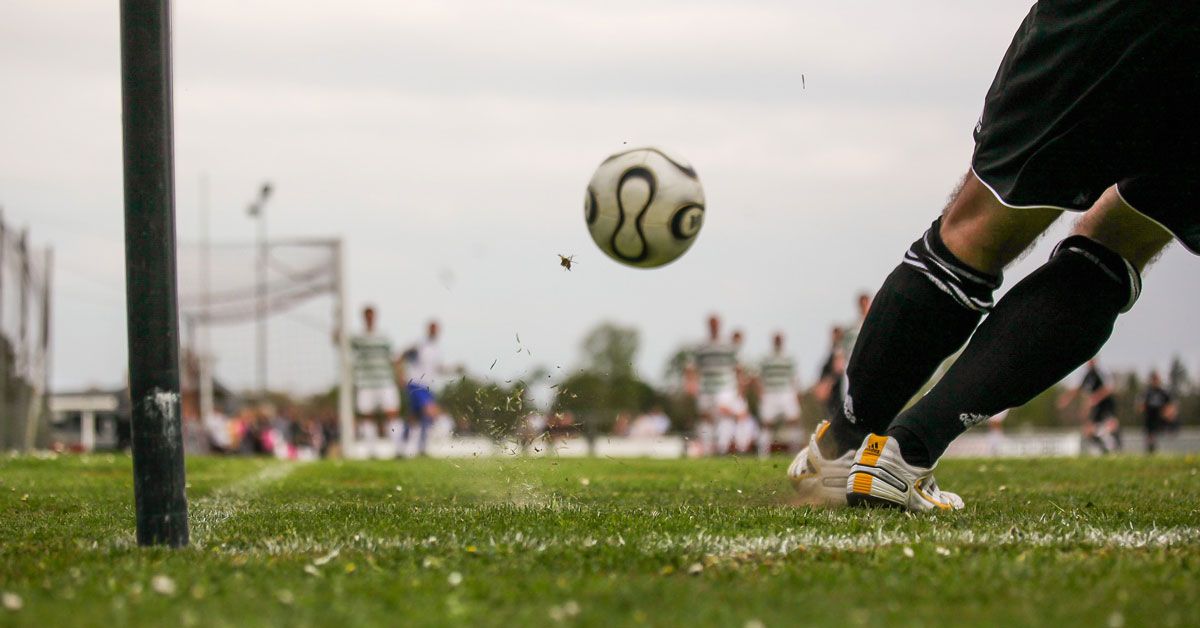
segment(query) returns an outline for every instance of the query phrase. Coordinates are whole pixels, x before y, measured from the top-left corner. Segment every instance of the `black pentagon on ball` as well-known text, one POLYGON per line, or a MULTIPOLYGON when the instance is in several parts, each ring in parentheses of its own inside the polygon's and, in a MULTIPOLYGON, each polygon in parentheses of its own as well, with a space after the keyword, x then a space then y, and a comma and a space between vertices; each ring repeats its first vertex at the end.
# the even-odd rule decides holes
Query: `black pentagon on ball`
POLYGON ((680 207, 674 214, 671 221, 671 232, 674 237, 680 240, 690 239, 696 235, 702 226, 704 213, 704 206, 697 204, 690 204, 680 207))
POLYGON ((589 186, 587 190, 587 196, 585 200, 585 219, 587 224, 590 225, 595 221, 598 215, 598 205, 594 190, 589 186))

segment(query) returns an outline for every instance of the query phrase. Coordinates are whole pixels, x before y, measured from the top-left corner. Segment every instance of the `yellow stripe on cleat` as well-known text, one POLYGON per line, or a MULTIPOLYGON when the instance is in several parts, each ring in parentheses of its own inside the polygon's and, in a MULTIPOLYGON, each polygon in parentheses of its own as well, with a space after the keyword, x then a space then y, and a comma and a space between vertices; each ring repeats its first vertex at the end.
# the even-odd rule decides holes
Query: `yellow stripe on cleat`
POLYGON ((863 473, 855 474, 852 486, 853 493, 870 494, 873 481, 873 476, 863 473))

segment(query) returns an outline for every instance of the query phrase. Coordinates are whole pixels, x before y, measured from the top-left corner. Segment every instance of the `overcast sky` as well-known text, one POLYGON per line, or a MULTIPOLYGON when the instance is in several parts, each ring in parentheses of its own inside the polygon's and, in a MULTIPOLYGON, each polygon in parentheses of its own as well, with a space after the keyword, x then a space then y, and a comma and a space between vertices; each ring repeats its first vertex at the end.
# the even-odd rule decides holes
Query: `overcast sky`
MULTIPOLYGON (((206 172, 212 184, 213 239, 249 241, 254 229, 243 210, 264 178, 277 191, 268 208, 273 235, 343 237, 347 244, 350 304, 377 303, 383 329, 401 344, 415 339, 430 316, 443 321, 445 357, 474 371, 509 377, 539 365, 576 365, 583 333, 602 319, 636 326, 643 332, 642 373, 658 379, 669 351, 702 335, 705 314, 716 311, 748 333, 748 358, 765 353, 772 330, 783 330, 811 382, 832 322, 852 319, 854 293, 877 285, 939 210, 967 166, 982 96, 1029 1, 830 2, 699 0, 578 1, 344 0, 338 2, 186 0, 174 3, 177 218, 181 240, 197 237, 198 180, 206 172), (582 219, 582 193, 594 167, 609 153, 634 145, 661 145, 692 161, 707 191, 707 221, 693 249, 671 266, 651 271, 620 267, 593 246, 582 219), (574 254, 579 265, 570 273, 557 266, 557 254, 574 254), (517 333, 533 355, 515 353, 517 333)), ((0 203, 7 221, 30 227, 33 240, 56 250, 53 384, 58 389, 121 384, 125 367, 118 21, 116 0, 7 0, 0 12, 0 203)), ((1151 272, 1139 307, 1122 318, 1103 356, 1110 368, 1164 366, 1178 352, 1195 371, 1200 364, 1200 341, 1195 329, 1197 260, 1175 246, 1151 272)), ((287 355, 287 346, 321 343, 285 334, 272 339, 272 359, 286 383, 304 382, 305 355, 287 355)), ((218 355, 218 372, 237 387, 252 384, 252 348, 241 343, 242 356, 218 355)), ((1046 257, 1054 236, 1008 273, 1007 287, 1046 257)))

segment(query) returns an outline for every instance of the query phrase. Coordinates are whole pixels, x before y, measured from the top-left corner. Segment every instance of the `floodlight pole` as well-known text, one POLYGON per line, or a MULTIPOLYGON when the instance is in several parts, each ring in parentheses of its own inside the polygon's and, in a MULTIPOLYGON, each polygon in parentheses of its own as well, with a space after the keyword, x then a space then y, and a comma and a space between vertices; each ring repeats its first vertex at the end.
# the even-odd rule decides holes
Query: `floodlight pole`
POLYGON ((179 345, 175 247, 171 57, 169 0, 120 0, 127 323, 135 502, 138 545, 186 546, 189 540, 180 408, 179 345))
POLYGON ((202 424, 207 425, 214 412, 214 397, 211 364, 211 333, 209 317, 211 296, 211 245, 209 233, 210 207, 209 180, 207 174, 202 174, 199 183, 199 201, 198 205, 200 222, 200 272, 199 281, 201 289, 201 324, 198 349, 193 348, 198 357, 198 380, 199 411, 202 424))
POLYGON ((261 185, 258 198, 248 207, 247 214, 257 222, 257 247, 258 253, 256 287, 256 311, 257 327, 256 331, 257 359, 257 382, 261 401, 267 401, 268 386, 268 357, 267 353, 268 335, 267 329, 269 245, 267 239, 267 231, 265 206, 272 192, 271 182, 266 182, 261 185))

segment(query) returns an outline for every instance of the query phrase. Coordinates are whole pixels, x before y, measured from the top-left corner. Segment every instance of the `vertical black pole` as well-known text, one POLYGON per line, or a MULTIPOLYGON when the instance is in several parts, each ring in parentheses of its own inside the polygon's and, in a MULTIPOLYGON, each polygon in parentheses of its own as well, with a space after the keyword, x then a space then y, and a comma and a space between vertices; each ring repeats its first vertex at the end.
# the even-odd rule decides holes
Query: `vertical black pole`
POLYGON ((132 405, 132 436, 138 544, 184 546, 189 540, 185 491, 180 400, 173 177, 173 144, 170 25, 169 0, 120 0, 121 33, 127 309, 130 389, 132 405))

